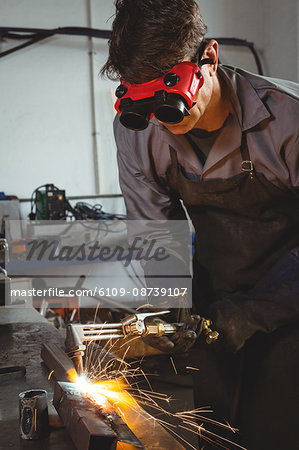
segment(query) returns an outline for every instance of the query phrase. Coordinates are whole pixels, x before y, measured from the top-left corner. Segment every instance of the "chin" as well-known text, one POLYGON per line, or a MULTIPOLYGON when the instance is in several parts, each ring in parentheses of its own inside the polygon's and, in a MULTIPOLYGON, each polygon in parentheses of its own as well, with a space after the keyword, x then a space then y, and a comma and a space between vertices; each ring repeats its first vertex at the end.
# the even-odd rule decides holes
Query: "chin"
POLYGON ((191 130, 192 129, 192 125, 191 127, 186 125, 180 124, 174 124, 172 125, 168 124, 164 124, 164 125, 171 133, 176 134, 184 134, 191 130))

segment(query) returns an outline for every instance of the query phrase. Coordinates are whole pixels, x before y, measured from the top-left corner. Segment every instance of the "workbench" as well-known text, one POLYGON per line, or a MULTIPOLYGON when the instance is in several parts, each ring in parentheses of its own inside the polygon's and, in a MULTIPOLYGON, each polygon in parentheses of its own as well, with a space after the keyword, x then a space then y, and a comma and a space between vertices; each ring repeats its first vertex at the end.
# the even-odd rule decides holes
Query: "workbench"
MULTIPOLYGON (((19 406, 18 393, 30 389, 45 389, 48 393, 48 401, 52 401, 54 388, 54 380, 48 380, 48 370, 42 361, 40 354, 42 343, 55 344, 64 350, 64 336, 32 307, 0 307, 0 369, 5 367, 22 366, 26 368, 26 374, 24 378, 16 373, 0 377, 0 450, 14 449, 33 450, 75 450, 75 446, 64 428, 52 429, 48 437, 37 441, 31 441, 21 440, 19 436, 19 406)), ((192 387, 165 387, 166 378, 164 373, 163 377, 155 377, 157 391, 164 392, 181 400, 176 406, 183 410, 193 408, 193 400, 192 387)), ((153 368, 161 368, 161 357, 156 361, 152 360, 153 368)), ((195 436, 191 440, 195 449, 197 446, 197 440, 195 436)), ((172 371, 171 367, 167 366, 166 372, 172 371)), ((176 382, 180 382, 181 377, 175 377, 176 382)), ((187 377, 183 377, 183 383, 188 382, 187 377)))
POLYGON ((60 429, 52 429, 48 437, 35 441, 29 441, 21 440, 19 436, 19 406, 18 393, 30 389, 45 389, 48 393, 48 400, 51 401, 53 396, 53 383, 48 378, 48 371, 40 357, 41 343, 54 343, 63 348, 64 340, 61 334, 44 318, 32 307, 0 307, 0 368, 18 366, 26 367, 26 377, 17 372, 0 377, 0 450, 6 450, 11 449, 16 450, 20 449, 41 450, 75 450, 75 447, 64 428, 60 429))

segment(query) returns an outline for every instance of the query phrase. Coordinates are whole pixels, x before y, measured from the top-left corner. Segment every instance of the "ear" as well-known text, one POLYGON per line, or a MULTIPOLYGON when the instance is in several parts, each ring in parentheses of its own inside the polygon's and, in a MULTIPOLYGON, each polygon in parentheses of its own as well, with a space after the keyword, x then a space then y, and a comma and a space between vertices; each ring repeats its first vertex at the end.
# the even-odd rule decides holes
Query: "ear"
POLYGON ((217 41, 213 39, 211 39, 207 44, 204 51, 202 58, 203 59, 208 58, 213 60, 215 64, 211 64, 207 65, 209 69, 209 73, 212 75, 216 73, 218 65, 218 50, 219 46, 217 41))

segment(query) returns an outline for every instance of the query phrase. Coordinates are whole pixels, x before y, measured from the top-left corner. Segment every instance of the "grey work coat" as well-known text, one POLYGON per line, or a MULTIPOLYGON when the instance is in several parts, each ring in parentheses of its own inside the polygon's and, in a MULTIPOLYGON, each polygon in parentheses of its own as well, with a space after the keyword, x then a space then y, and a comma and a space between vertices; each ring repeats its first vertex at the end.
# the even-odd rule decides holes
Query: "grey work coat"
POLYGON ((299 122, 299 85, 292 82, 266 78, 226 66, 219 66, 218 71, 230 88, 230 96, 234 114, 229 116, 227 123, 217 138, 204 165, 200 161, 184 135, 173 135, 153 118, 147 129, 140 131, 129 130, 121 125, 117 116, 114 123, 114 130, 118 153, 119 175, 121 188, 124 196, 128 219, 169 219, 177 217, 182 207, 179 201, 171 197, 166 181, 166 171, 170 164, 169 144, 177 151, 179 163, 183 166, 186 173, 200 175, 201 179, 228 178, 240 173, 241 157, 240 151, 241 133, 247 130, 247 142, 251 159, 256 171, 263 173, 268 180, 279 187, 299 187, 299 144, 298 140, 299 122))
MULTIPOLYGON (((122 126, 116 116, 114 127, 118 153, 120 183, 127 209, 128 219, 172 219, 185 217, 183 208, 178 196, 174 196, 166 181, 166 173, 170 163, 169 144, 175 149, 180 163, 186 174, 190 174, 190 178, 196 176, 203 180, 226 179, 239 174, 242 160, 240 149, 242 132, 246 131, 248 150, 256 172, 262 173, 270 182, 279 187, 299 189, 299 144, 298 140, 299 120, 299 86, 295 83, 261 77, 242 70, 224 66, 220 66, 218 70, 220 76, 229 88, 232 107, 234 113, 229 115, 228 119, 213 145, 204 167, 184 135, 173 135, 162 125, 153 119, 147 129, 140 131, 131 131, 122 126)), ((274 331, 281 323, 290 319, 297 310, 294 304, 286 316, 285 301, 281 300, 277 317, 268 324, 267 308, 263 308, 265 320, 260 328, 264 331, 274 331)), ((259 328, 253 326, 244 337, 236 336, 235 348, 240 348, 248 337, 259 328)), ((231 312, 234 307, 231 302, 223 307, 231 312)), ((250 305, 259 306, 264 304, 254 300, 250 305)), ((236 315, 245 313, 237 307, 236 315)), ((283 299, 280 293, 276 291, 277 296, 283 299)), ((218 302, 217 309, 222 305, 218 302)), ((268 295, 272 295, 270 289, 268 295)), ((252 293, 254 299, 256 294, 252 293)))

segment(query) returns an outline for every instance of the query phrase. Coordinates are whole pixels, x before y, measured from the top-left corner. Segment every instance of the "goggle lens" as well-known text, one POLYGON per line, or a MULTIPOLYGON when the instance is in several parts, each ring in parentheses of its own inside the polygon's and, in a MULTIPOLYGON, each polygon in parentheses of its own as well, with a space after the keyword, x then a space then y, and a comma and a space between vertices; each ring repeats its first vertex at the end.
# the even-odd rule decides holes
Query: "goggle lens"
POLYGON ((121 113, 120 117, 120 121, 122 125, 129 129, 139 131, 144 129, 147 128, 149 121, 150 117, 150 113, 149 113, 142 111, 125 111, 121 113))
POLYGON ((174 94, 168 94, 166 103, 161 105, 155 110, 154 114, 157 119, 162 122, 170 124, 175 124, 181 122, 184 118, 184 116, 190 115, 190 114, 181 96, 174 94))

